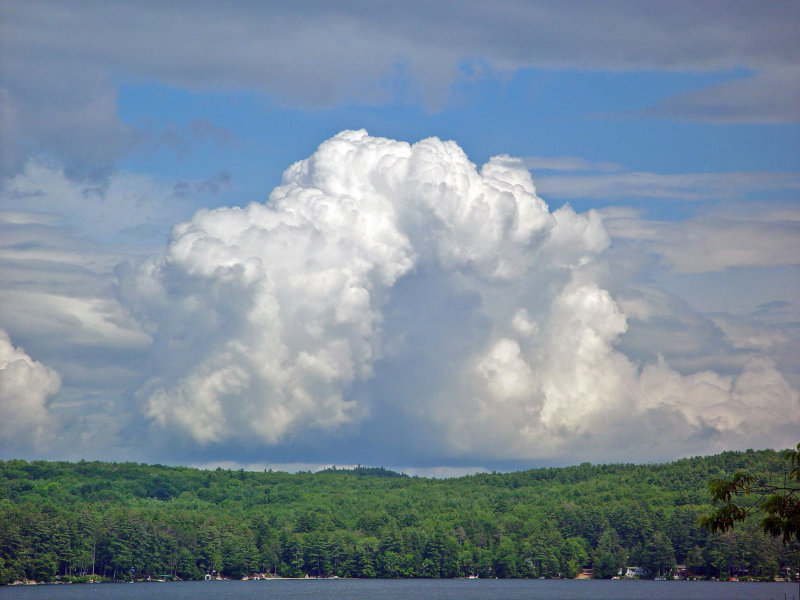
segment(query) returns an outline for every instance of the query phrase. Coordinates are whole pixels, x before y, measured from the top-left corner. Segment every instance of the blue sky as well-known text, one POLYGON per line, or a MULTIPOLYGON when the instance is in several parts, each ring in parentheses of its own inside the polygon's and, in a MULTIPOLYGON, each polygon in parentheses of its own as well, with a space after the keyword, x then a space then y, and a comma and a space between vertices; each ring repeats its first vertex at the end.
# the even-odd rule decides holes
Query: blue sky
POLYGON ((794 446, 800 419, 800 276, 800 80, 797 3, 500 2, 251 4, 90 2, 74 4, 6 2, 0 12, 0 405, 8 418, 0 428, 0 457, 96 459, 297 469, 334 464, 378 464, 415 473, 443 474, 577 462, 664 460, 731 448, 794 446))
POLYGON ((313 152, 320 139, 326 139, 342 129, 365 128, 376 135, 414 141, 432 136, 457 140, 474 162, 481 164, 497 153, 518 156, 579 157, 587 161, 613 163, 625 170, 661 173, 760 171, 796 172, 800 163, 798 124, 766 124, 722 125, 641 116, 642 112, 663 98, 737 77, 731 73, 691 74, 638 71, 627 73, 584 72, 571 70, 555 72, 526 69, 509 76, 460 86, 453 94, 452 106, 430 111, 417 103, 392 102, 377 106, 353 104, 317 110, 276 106, 270 99, 246 92, 223 94, 197 94, 152 83, 120 87, 119 112, 124 122, 159 130, 186 128, 200 119, 225 129, 224 148, 209 143, 192 149, 191 154, 178 156, 175 147, 160 153, 137 153, 125 162, 130 169, 152 173, 162 171, 167 177, 177 169, 200 177, 228 157, 247 178, 252 168, 260 171, 248 185, 277 185, 286 163, 301 159, 313 152), (263 139, 280 139, 280 147, 264 148, 263 139))

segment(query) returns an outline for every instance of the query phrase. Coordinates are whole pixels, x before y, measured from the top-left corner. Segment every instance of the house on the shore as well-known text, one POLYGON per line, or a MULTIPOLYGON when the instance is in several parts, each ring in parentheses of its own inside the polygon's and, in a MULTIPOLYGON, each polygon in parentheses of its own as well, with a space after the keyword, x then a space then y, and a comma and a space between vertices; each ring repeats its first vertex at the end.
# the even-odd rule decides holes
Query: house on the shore
POLYGON ((647 572, 644 568, 636 566, 627 566, 624 577, 629 579, 636 578, 642 578, 647 576, 647 572))

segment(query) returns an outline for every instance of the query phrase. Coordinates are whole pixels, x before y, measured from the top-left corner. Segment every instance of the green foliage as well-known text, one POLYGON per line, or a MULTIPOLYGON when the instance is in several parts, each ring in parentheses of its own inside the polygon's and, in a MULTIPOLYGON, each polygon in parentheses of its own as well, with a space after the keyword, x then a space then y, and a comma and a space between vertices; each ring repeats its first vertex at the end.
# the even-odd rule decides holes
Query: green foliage
POLYGON ((594 577, 599 578, 607 579, 616 575, 625 565, 626 554, 624 549, 620 544, 618 533, 613 529, 608 529, 602 533, 599 539, 598 544, 594 551, 592 562, 594 577))
POLYGON ((642 558, 641 563, 644 568, 650 573, 661 576, 672 572, 676 565, 674 549, 670 540, 666 535, 659 531, 656 531, 652 538, 648 540, 642 550, 642 558))
POLYGON ((763 534, 756 523, 746 519, 740 531, 712 535, 696 523, 697 516, 712 509, 706 481, 746 471, 757 482, 779 469, 782 463, 779 453, 749 451, 686 459, 663 465, 590 465, 442 479, 409 477, 380 468, 331 469, 317 473, 251 472, 93 462, 0 461, 0 585, 19 579, 62 580, 157 578, 201 579, 208 572, 234 578, 258 572, 287 576, 392 577, 572 577, 591 566, 596 577, 609 577, 638 560, 654 573, 668 573, 677 564, 686 564, 696 575, 719 577, 735 572, 770 578, 783 566, 798 564, 798 544, 781 545, 763 534))
POLYGON ((786 450, 783 456, 787 463, 782 479, 775 483, 775 477, 767 479, 749 472, 736 472, 731 479, 715 478, 709 484, 709 489, 716 508, 711 514, 699 519, 700 524, 713 531, 727 531, 753 514, 763 514, 760 524, 764 532, 777 537, 781 537, 784 544, 800 542, 800 442, 795 450, 786 450))

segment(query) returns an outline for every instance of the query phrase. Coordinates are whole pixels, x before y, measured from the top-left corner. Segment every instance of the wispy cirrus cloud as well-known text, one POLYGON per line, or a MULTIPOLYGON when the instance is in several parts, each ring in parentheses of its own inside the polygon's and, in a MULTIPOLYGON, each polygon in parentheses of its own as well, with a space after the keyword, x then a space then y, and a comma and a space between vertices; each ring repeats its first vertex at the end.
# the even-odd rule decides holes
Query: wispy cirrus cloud
POLYGON ((771 123, 790 123, 800 121, 800 104, 797 100, 800 95, 800 70, 796 67, 771 68, 753 75, 667 98, 653 106, 634 113, 642 116, 664 118, 720 124, 771 123))
POLYGON ((560 157, 526 157, 521 159, 509 157, 498 157, 499 160, 505 159, 522 165, 534 172, 545 172, 549 171, 562 172, 579 172, 584 171, 605 173, 623 171, 624 167, 616 163, 604 162, 593 162, 580 157, 562 156, 560 157))
MULTIPOLYGON (((722 216, 713 211, 680 221, 658 221, 644 218, 636 211, 603 209, 604 223, 613 239, 634 244, 645 254, 657 256, 669 269, 677 273, 700 273, 717 272, 740 267, 769 267, 800 264, 800 212, 796 207, 781 210, 775 215, 752 216, 746 212, 736 216, 729 214, 722 216)), ((751 207, 750 213, 757 212, 751 207)))
POLYGON ((128 241, 139 244, 160 243, 166 238, 173 223, 189 215, 195 209, 190 197, 215 195, 231 184, 231 174, 224 169, 203 180, 190 181, 180 180, 172 183, 160 182, 150 177, 127 172, 117 173, 100 182, 73 179, 59 163, 42 160, 30 160, 22 171, 0 182, 0 207, 5 220, 34 219, 64 228, 70 228, 77 235, 95 242, 117 241, 134 227, 140 234, 134 238, 128 235, 128 241))
POLYGON ((800 175, 792 173, 749 172, 668 174, 622 171, 611 173, 556 175, 541 174, 536 176, 537 188, 544 196, 561 199, 591 198, 600 201, 619 201, 631 198, 658 199, 688 202, 718 200, 734 201, 753 196, 789 192, 800 190, 800 175))

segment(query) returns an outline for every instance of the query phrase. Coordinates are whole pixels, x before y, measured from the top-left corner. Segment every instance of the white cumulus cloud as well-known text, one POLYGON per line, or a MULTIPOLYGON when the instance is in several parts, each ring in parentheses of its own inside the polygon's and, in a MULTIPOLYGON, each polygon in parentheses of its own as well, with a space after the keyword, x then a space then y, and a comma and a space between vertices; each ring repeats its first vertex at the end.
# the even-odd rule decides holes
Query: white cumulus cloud
POLYGON ((60 390, 61 381, 57 372, 41 363, 34 360, 22 349, 14 345, 6 332, 0 328, 0 410, 3 416, 0 420, 0 447, 17 450, 36 446, 47 441, 55 425, 48 411, 47 401, 60 390))
POLYGON ((630 444, 643 445, 642 458, 669 455, 660 445, 705 451, 718 442, 770 444, 763 433, 800 419, 799 396, 769 360, 748 360, 737 373, 679 372, 663 358, 644 364, 622 352, 620 341, 629 329, 628 309, 638 322, 658 317, 644 297, 621 303, 599 281, 610 240, 598 212, 579 214, 567 206, 551 212, 538 195, 522 162, 499 156, 478 169, 455 143, 432 138, 413 144, 369 136, 365 131, 345 131, 323 143, 312 156, 291 166, 267 203, 202 211, 174 229, 169 247, 159 256, 120 268, 119 297, 153 338, 151 376, 139 393, 144 414, 157 425, 202 445, 245 439, 272 446, 312 435, 346 435, 360 425, 391 428, 387 414, 437 433, 435 439, 415 440, 448 456, 487 456, 500 459, 567 456, 595 449, 606 457, 628 456, 630 444))

